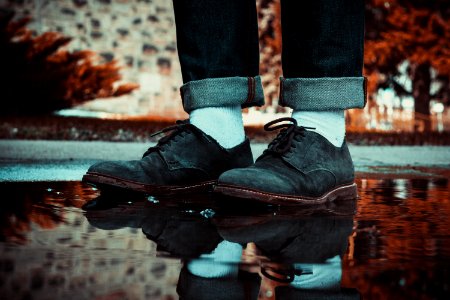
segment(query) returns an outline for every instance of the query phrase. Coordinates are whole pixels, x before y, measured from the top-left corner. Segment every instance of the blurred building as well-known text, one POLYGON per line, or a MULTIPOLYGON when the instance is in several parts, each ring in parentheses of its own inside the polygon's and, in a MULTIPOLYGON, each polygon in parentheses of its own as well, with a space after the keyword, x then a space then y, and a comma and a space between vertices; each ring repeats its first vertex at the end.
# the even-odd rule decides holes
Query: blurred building
POLYGON ((29 26, 39 34, 48 31, 55 31, 74 38, 68 46, 70 50, 81 50, 90 49, 98 52, 100 61, 106 61, 117 60, 122 69, 123 81, 140 83, 141 88, 131 95, 113 99, 105 99, 94 101, 83 106, 87 109, 134 115, 147 115, 170 116, 174 118, 182 117, 184 113, 181 106, 178 87, 182 84, 180 68, 176 50, 175 30, 172 1, 158 0, 0 0, 1 7, 7 7, 13 9, 16 13, 16 18, 31 16, 32 20, 29 26))
MULTIPOLYGON (((69 50, 80 50, 91 49, 98 53, 100 61, 117 60, 122 69, 123 81, 139 83, 141 88, 129 95, 111 99, 100 99, 85 104, 81 108, 87 110, 133 115, 143 115, 170 118, 181 118, 186 116, 181 105, 179 88, 182 83, 181 73, 176 48, 176 35, 172 1, 158 0, 0 0, 0 6, 15 10, 17 19, 28 16, 32 17, 31 28, 38 34, 49 31, 55 31, 74 38, 68 46, 69 50)), ((262 68, 267 104, 262 110, 251 109, 245 117, 247 123, 261 123, 273 118, 274 112, 285 112, 284 108, 278 108, 278 79, 281 71, 276 69, 280 61, 280 53, 274 53, 270 47, 264 47, 263 39, 262 64, 271 68, 262 68)), ((274 5, 272 1, 260 0, 258 2, 261 31, 270 29, 274 15, 274 5)), ((279 40, 279 36, 275 33, 274 40, 279 40)))
MULTIPOLYGON (((99 99, 83 105, 82 110, 124 114, 134 116, 146 116, 171 119, 186 118, 180 101, 179 88, 182 82, 176 47, 175 23, 171 1, 165 0, 0 0, 0 7, 7 7, 16 11, 16 18, 31 16, 33 21, 29 25, 38 33, 56 31, 74 38, 68 46, 70 50, 80 50, 91 49, 99 53, 99 61, 117 60, 122 69, 123 81, 139 83, 141 88, 129 95, 111 99, 99 99)), ((257 0, 260 30, 261 58, 261 72, 266 98, 266 106, 260 109, 254 108, 245 111, 244 120, 246 124, 261 124, 271 120, 276 116, 289 114, 288 110, 278 105, 278 79, 281 74, 281 29, 277 19, 280 13, 278 1, 268 0, 257 0)), ((349 127, 353 130, 393 130, 410 131, 421 127, 420 118, 414 118, 414 101, 406 99, 400 99, 391 93, 381 91, 375 101, 362 110, 350 110, 347 114, 349 127)), ((441 131, 450 129, 448 108, 432 107, 433 129, 441 131)))

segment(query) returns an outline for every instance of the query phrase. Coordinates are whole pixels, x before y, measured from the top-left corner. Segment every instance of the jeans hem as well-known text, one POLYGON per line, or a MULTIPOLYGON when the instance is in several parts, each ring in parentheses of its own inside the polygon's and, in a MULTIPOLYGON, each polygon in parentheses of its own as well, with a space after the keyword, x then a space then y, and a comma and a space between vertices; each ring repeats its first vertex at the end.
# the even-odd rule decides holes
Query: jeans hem
POLYGON ((367 101, 367 81, 366 77, 334 77, 312 78, 286 78, 280 77, 280 97, 279 104, 283 106, 289 107, 295 110, 310 111, 343 110, 353 108, 364 108, 367 101))
POLYGON ((260 106, 264 105, 264 95, 260 76, 256 76, 254 77, 235 77, 213 78, 191 81, 181 86, 180 91, 184 110, 188 113, 194 109, 206 107, 215 107, 235 105, 239 105, 243 108, 254 106, 260 106))

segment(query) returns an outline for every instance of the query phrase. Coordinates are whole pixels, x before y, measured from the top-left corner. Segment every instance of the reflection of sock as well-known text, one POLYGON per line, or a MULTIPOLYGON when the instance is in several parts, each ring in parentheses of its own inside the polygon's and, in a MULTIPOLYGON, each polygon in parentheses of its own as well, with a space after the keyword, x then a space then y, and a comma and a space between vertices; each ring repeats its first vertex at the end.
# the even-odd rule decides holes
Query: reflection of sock
POLYGON ((212 107, 199 108, 190 112, 190 123, 194 125, 215 139, 223 148, 231 148, 241 143, 245 140, 245 135, 241 110, 240 105, 232 105, 234 106, 212 107))
POLYGON ((242 254, 242 246, 239 244, 226 241, 221 241, 214 251, 209 254, 201 255, 199 259, 194 259, 188 262, 187 268, 191 274, 205 278, 209 278, 232 277, 236 276, 239 270, 238 263, 240 262, 242 254))
POLYGON ((333 111, 294 111, 292 114, 292 118, 296 119, 299 126, 310 127, 314 127, 314 131, 326 138, 332 144, 337 147, 341 147, 345 137, 345 116, 343 110, 337 110, 333 111))
POLYGON ((323 290, 336 290, 340 288, 341 279, 342 277, 341 259, 338 255, 334 257, 327 260, 321 264, 295 264, 295 268, 305 270, 305 274, 298 276, 296 275, 293 282, 290 285, 296 288, 304 289, 323 290))

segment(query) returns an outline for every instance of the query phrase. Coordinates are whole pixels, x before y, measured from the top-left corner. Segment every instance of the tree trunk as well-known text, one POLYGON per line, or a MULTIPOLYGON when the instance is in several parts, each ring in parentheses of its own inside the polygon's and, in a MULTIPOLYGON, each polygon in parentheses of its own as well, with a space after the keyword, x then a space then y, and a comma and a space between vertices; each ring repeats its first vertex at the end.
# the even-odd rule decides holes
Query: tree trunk
POLYGON ((431 124, 430 103, 431 97, 430 93, 431 81, 431 76, 430 67, 429 63, 419 64, 415 69, 414 74, 412 80, 412 93, 415 100, 415 125, 414 127, 415 131, 420 130, 420 124, 423 124, 423 131, 431 131, 431 124))

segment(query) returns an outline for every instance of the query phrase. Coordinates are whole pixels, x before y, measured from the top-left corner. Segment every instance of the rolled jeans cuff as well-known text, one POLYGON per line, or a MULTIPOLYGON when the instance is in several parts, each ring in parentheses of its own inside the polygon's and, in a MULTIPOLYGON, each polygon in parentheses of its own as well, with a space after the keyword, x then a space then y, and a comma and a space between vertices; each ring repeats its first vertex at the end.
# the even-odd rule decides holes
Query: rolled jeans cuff
POLYGON ((364 77, 326 77, 322 78, 280 78, 280 97, 279 104, 283 106, 289 107, 295 110, 308 111, 343 110, 353 108, 363 108, 367 100, 367 79, 364 77))
POLYGON ((183 85, 180 89, 184 110, 188 113, 194 109, 206 107, 214 107, 236 105, 241 105, 242 108, 254 106, 260 106, 264 105, 264 95, 260 76, 254 77, 235 77, 213 78, 191 81, 183 85))

